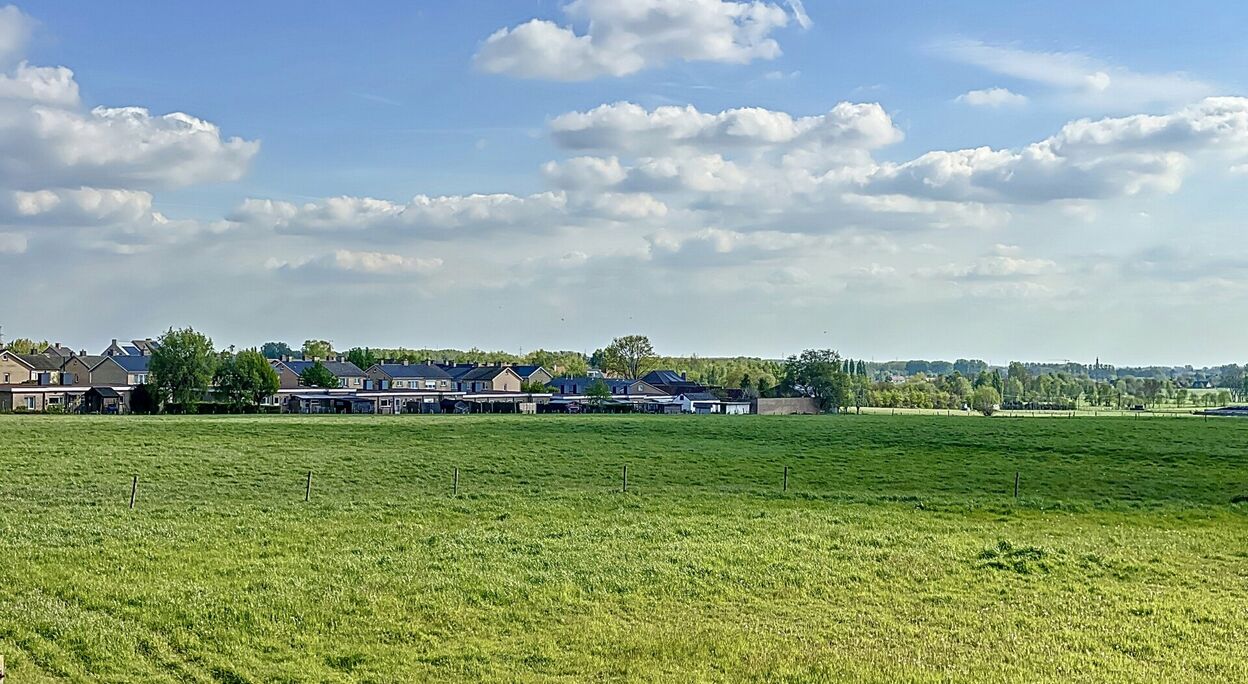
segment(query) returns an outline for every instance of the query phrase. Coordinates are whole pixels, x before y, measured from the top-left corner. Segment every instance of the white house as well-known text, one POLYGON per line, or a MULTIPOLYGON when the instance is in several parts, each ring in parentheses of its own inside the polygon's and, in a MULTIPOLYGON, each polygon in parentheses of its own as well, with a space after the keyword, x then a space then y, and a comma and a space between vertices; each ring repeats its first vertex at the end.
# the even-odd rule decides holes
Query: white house
POLYGON ((708 392, 693 392, 679 394, 677 399, 681 405, 682 412, 687 413, 707 414, 723 412, 723 402, 714 395, 708 392))

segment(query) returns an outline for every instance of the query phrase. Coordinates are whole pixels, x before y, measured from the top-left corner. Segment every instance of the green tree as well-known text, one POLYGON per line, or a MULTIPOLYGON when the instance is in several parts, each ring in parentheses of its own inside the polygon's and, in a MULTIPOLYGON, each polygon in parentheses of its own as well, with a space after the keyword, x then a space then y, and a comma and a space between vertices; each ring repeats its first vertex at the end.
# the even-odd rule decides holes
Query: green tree
POLYGON ((329 370, 324 364, 319 361, 315 361, 301 372, 299 378, 301 384, 308 387, 327 388, 335 388, 339 386, 338 380, 329 370))
POLYGON ((523 381, 521 385, 521 392, 533 394, 543 394, 550 393, 553 391, 551 387, 539 381, 523 381))
POLYGON ((600 407, 611 398, 611 392, 609 386, 601 379, 596 379, 586 390, 585 394, 591 404, 596 407, 600 407))
POLYGON ((294 356, 294 352, 288 344, 284 342, 269 341, 262 345, 260 351, 266 359, 280 359, 284 357, 294 356))
POLYGON ((376 364, 380 360, 372 350, 368 348, 361 348, 357 347, 349 350, 346 356, 347 360, 355 365, 362 370, 366 370, 376 364))
POLYGON ((603 350, 602 369, 607 372, 614 373, 632 379, 638 378, 645 372, 652 368, 652 364, 656 357, 652 344, 646 336, 638 335, 632 335, 616 338, 603 350))
POLYGON ((307 340, 303 343, 302 350, 304 359, 328 359, 333 353, 332 343, 324 340, 307 340))
POLYGON ((218 393, 224 396, 232 411, 242 411, 248 408, 258 408, 264 398, 276 394, 280 387, 280 380, 277 373, 260 352, 253 350, 246 350, 234 355, 224 354, 219 363, 214 378, 218 393))
POLYGON ((12 353, 25 355, 36 354, 48 347, 50 343, 46 341, 40 342, 27 338, 19 338, 10 341, 5 347, 0 347, 0 349, 6 349, 12 353))
POLYGON ((821 350, 807 349, 799 355, 789 357, 784 364, 784 384, 787 389, 803 396, 809 396, 815 399, 822 410, 838 411, 850 402, 849 378, 842 370, 840 356, 835 350, 821 350))
POLYGON ((189 328, 179 330, 169 329, 159 340, 159 345, 153 350, 149 368, 149 376, 159 395, 165 398, 180 412, 190 412, 202 398, 211 383, 217 362, 217 358, 210 338, 189 328))
POLYGON ((997 390, 989 385, 984 385, 974 390, 971 399, 971 407, 986 416, 991 416, 1001 404, 1001 397, 997 390))

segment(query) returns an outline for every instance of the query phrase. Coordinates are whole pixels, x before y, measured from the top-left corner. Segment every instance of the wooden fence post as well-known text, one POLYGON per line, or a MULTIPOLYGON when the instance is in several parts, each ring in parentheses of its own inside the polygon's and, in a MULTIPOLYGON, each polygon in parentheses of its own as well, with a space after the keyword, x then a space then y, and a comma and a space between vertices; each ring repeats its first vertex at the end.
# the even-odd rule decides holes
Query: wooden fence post
POLYGON ((783 480, 783 491, 786 492, 788 491, 789 477, 789 467, 784 465, 783 480))
POLYGON ((138 476, 135 474, 132 479, 132 488, 129 503, 129 507, 132 511, 135 508, 137 491, 138 476))
POLYGON ((309 502, 312 483, 312 471, 309 471, 307 475, 305 493, 305 502, 309 502))
POLYGON ((1014 498, 1016 499, 1018 498, 1020 473, 1016 471, 1014 482, 1014 498))

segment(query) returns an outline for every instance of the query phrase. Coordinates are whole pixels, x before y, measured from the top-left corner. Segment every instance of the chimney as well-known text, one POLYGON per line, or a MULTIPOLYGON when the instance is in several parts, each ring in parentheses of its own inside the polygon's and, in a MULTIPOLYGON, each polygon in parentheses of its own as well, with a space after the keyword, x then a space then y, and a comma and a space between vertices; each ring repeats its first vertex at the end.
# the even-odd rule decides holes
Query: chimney
POLYGON ((431 365, 433 364, 433 360, 431 359, 425 359, 424 362, 425 365, 431 365))
POLYGON ((80 356, 84 356, 83 357, 87 356, 87 350, 83 349, 78 352, 79 357, 80 356))
POLYGON ((493 364, 495 368, 500 368, 503 366, 503 362, 501 361, 497 361, 493 364))
POLYGON ((687 372, 681 372, 681 377, 682 381, 687 381, 687 372))
POLYGON ((141 355, 144 356, 150 356, 151 351, 149 350, 151 349, 144 347, 141 351, 141 355))
POLYGON ((59 351, 62 347, 61 343, 60 342, 56 342, 55 344, 54 342, 54 349, 58 350, 59 351))
POLYGON ((408 367, 410 363, 409 359, 405 358, 404 358, 402 362, 402 365, 406 367, 407 365, 408 367))

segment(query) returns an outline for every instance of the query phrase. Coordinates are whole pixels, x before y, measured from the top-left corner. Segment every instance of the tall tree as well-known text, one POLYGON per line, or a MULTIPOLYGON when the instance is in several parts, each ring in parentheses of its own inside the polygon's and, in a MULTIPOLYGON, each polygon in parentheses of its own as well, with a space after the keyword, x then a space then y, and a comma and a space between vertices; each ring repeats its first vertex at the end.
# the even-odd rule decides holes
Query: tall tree
POLYGON ((997 390, 989 385, 984 385, 974 390, 971 399, 971 407, 986 416, 991 416, 1001 404, 1001 397, 997 390))
POLYGON ((838 411, 850 402, 850 389, 848 376, 843 372, 839 354, 833 350, 812 350, 804 350, 800 355, 790 356, 784 363, 784 384, 786 388, 801 395, 813 397, 823 410, 838 411))
POLYGON ((324 340, 307 340, 303 343, 302 350, 304 359, 328 359, 333 353, 332 343, 324 340))
POLYGON ((652 344, 646 336, 638 335, 632 335, 616 338, 603 351, 603 370, 633 379, 638 378, 645 372, 651 369, 651 365, 656 357, 652 344))
POLYGON ((280 359, 284 357, 294 356, 294 351, 286 342, 271 341, 263 344, 260 351, 266 359, 280 359))
POLYGON ((159 340, 159 345, 153 349, 149 369, 150 382, 158 389, 158 394, 166 399, 181 412, 190 412, 202 398, 211 383, 216 366, 217 358, 210 338, 189 328, 179 330, 169 329, 159 340))
POLYGON ((301 372, 299 377, 300 383, 307 387, 328 388, 335 388, 339 386, 338 380, 333 374, 321 361, 316 361, 301 372))
POLYGON ((366 370, 380 361, 375 353, 369 348, 360 348, 356 347, 348 351, 346 359, 362 370, 366 370))
POLYGON ((602 379, 596 379, 586 390, 585 394, 591 404, 596 407, 600 407, 611 398, 611 392, 609 387, 602 379))
POLYGON ((235 355, 223 354, 216 371, 214 380, 218 393, 224 395, 232 410, 241 411, 247 408, 258 408, 264 398, 276 394, 280 387, 280 379, 276 372, 260 352, 253 350, 245 350, 235 355))

